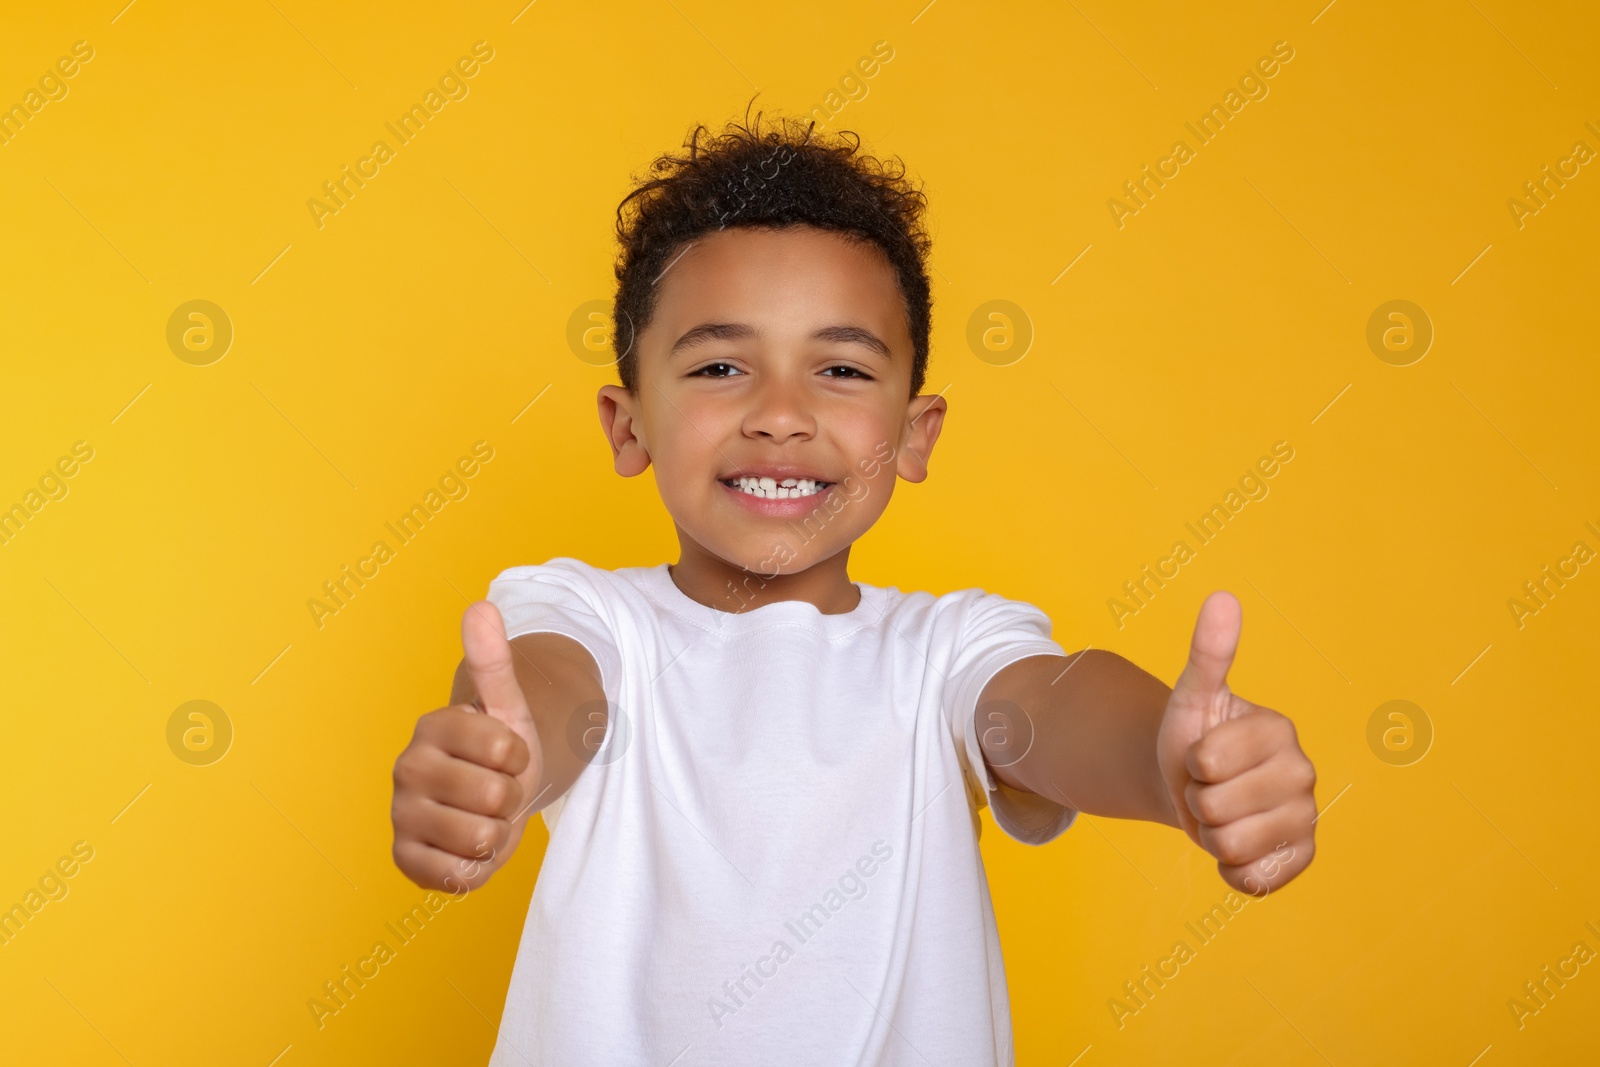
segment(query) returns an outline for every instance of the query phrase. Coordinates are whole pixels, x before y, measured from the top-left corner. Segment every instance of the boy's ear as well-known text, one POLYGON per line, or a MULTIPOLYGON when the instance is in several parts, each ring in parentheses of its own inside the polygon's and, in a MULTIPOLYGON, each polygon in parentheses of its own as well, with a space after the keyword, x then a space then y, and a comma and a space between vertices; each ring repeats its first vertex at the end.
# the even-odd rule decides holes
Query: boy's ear
POLYGON ((623 387, 609 384, 601 387, 597 396, 597 405, 602 429, 612 449, 614 468, 620 476, 633 477, 643 473, 651 464, 647 445, 639 435, 639 427, 635 420, 637 415, 637 398, 623 387))
POLYGON ((942 395, 919 395, 911 399, 908 408, 908 426, 903 445, 898 454, 896 472, 899 478, 916 483, 926 479, 928 472, 928 462, 934 444, 939 436, 948 404, 942 395))

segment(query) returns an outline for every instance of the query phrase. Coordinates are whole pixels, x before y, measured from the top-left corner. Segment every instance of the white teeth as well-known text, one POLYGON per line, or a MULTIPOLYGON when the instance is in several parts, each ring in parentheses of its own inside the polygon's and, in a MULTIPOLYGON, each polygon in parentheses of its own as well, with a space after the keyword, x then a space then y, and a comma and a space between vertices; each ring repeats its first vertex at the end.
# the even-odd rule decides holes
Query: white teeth
POLYGON ((733 480, 734 487, 743 492, 764 499, 791 499, 809 497, 819 492, 826 483, 808 479, 786 478, 781 485, 773 477, 758 477, 744 476, 733 480))

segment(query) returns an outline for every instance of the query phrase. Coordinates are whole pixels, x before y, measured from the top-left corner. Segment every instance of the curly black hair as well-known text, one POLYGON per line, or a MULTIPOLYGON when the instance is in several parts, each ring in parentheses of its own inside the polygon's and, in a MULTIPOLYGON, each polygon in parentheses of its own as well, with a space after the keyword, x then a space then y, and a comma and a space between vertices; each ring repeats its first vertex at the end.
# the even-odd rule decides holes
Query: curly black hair
POLYGON ((914 350, 911 397, 922 391, 928 363, 932 297, 925 264, 932 245, 924 223, 927 197, 906 178, 906 167, 897 157, 888 162, 859 152, 861 137, 845 130, 830 138, 817 133, 814 123, 779 117, 776 128, 762 132, 760 111, 752 124, 747 106, 744 125, 731 120, 722 134, 713 136, 704 124, 696 126, 685 140, 686 155, 661 154, 649 167, 650 178, 637 185, 618 205, 616 230, 621 249, 615 268, 618 287, 613 307, 613 337, 621 385, 638 393, 638 355, 632 342, 651 322, 658 293, 654 285, 684 243, 726 227, 783 228, 806 224, 876 244, 887 256, 903 292, 914 350))

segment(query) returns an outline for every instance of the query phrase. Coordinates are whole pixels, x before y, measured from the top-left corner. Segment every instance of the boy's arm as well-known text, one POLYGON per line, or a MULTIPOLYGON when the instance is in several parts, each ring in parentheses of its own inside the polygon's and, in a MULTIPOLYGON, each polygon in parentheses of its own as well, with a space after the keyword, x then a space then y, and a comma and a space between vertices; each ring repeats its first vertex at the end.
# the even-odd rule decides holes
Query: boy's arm
POLYGON ((977 731, 981 749, 999 787, 1034 793, 1088 814, 1149 820, 1181 828, 1219 862, 1219 872, 1228 883, 1256 894, 1281 886, 1303 870, 1312 859, 1315 773, 1288 718, 1232 694, 1225 677, 1236 650, 1240 625, 1239 603, 1230 595, 1216 592, 1202 606, 1186 667, 1172 690, 1121 656, 1092 649, 1071 656, 1032 656, 1004 667, 985 686, 977 706, 977 731))
POLYGON ((1024 658, 999 671, 983 690, 977 709, 979 742, 997 783, 1015 790, 1039 794, 1086 814, 1157 822, 1176 827, 1180 825, 1155 756, 1157 737, 1171 689, 1129 661, 1106 650, 1090 649, 1068 656, 1043 655, 1024 658))

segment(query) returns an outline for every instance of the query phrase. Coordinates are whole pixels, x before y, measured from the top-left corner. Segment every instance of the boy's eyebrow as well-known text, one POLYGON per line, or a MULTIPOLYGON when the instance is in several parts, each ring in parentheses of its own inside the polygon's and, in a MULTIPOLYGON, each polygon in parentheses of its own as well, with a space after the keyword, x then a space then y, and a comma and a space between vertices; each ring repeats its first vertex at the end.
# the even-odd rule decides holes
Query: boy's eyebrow
MULTIPOLYGON (((759 332, 754 326, 744 323, 707 322, 698 325, 689 330, 676 341, 669 352, 669 356, 714 340, 738 340, 759 337, 759 332)), ((836 325, 819 329, 812 334, 812 339, 835 343, 863 345, 887 360, 892 358, 889 345, 871 331, 863 327, 848 325, 836 325)))
POLYGON ((812 335, 813 339, 836 343, 857 344, 864 345, 886 359, 891 359, 890 346, 875 334, 865 328, 847 325, 837 325, 820 329, 812 335))

